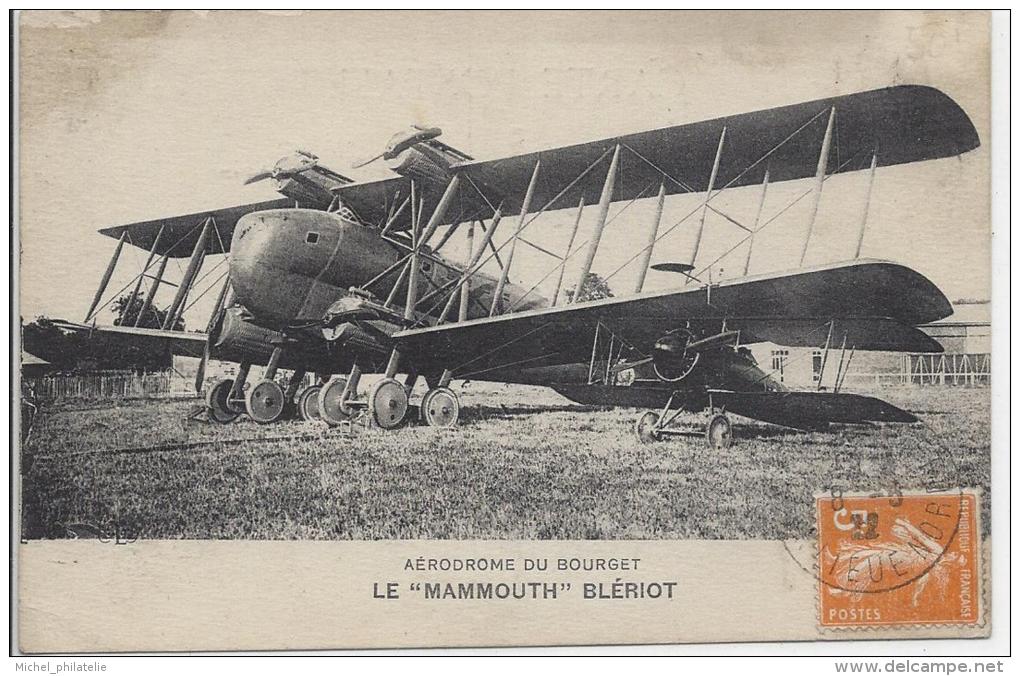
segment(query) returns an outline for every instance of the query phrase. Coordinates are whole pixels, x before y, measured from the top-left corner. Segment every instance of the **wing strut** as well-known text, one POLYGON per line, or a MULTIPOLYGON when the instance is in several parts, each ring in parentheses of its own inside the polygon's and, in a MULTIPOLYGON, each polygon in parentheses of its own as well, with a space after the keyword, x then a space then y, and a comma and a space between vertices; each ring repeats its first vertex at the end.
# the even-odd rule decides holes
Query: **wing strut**
POLYGON ((877 154, 873 154, 870 169, 864 207, 861 220, 854 259, 860 258, 868 217, 869 213, 872 190, 874 182, 877 163, 877 154))
POLYGON ((182 281, 178 289, 172 304, 168 310, 162 329, 167 330, 174 326, 183 308, 184 301, 205 256, 206 243, 212 226, 213 219, 211 217, 206 219, 191 256, 182 281))
POLYGON ((161 258, 156 274, 153 278, 152 285, 134 322, 134 327, 140 327, 141 323, 150 310, 154 301, 157 292, 163 280, 165 269, 169 259, 169 252, 166 252, 161 258))
MULTIPOLYGON (((470 280, 465 280, 460 289, 460 301, 458 313, 458 321, 467 321, 470 297, 470 280)), ((474 257, 474 237, 475 225, 473 221, 470 225, 466 235, 466 246, 472 261, 474 257)), ((451 300, 456 294, 456 292, 451 292, 451 300)))
MULTIPOLYGON (((707 213, 711 206, 709 203, 712 197, 715 183, 718 173, 723 149, 726 135, 726 127, 723 127, 719 140, 707 188, 701 213, 693 250, 691 258, 690 265, 694 266, 698 255, 705 225, 705 221, 707 213)), ((689 283, 690 279, 686 281, 689 283)))
POLYGON ((408 205, 410 197, 404 200, 396 210, 391 213, 381 232, 381 237, 385 237, 388 233, 390 229, 408 205))
MULTIPOLYGON (((412 208, 412 247, 408 262, 408 288, 405 300, 404 319, 409 321, 412 317, 417 297, 417 285, 419 273, 419 256, 422 232, 420 224, 423 199, 416 196, 418 184, 413 180, 411 184, 412 208)), ((387 368, 387 377, 391 378, 395 375, 395 371, 391 374, 387 368)), ((393 352, 398 358, 399 353, 393 352)))
POLYGON ((84 321, 87 322, 91 319, 109 283, 123 248, 124 242, 127 236, 127 229, 121 235, 113 254, 97 289, 84 321))
POLYGON ((807 225, 799 266, 803 266, 808 249, 813 229, 819 208, 826 172, 831 145, 831 141, 836 112, 835 107, 831 107, 819 157, 815 179, 814 200, 810 218, 807 225))
POLYGON ((420 236, 419 247, 426 244, 431 239, 439 225, 442 222, 446 212, 455 195, 459 185, 460 179, 459 175, 454 175, 448 184, 439 202, 433 212, 426 226, 424 233, 420 236))
MULTIPOLYGON (((823 380, 829 352, 830 350, 832 334, 834 323, 831 319, 828 324, 828 329, 824 346, 822 360, 818 375, 817 391, 821 391, 823 384, 823 380)), ((844 348, 845 346, 845 332, 844 334, 844 348)))
POLYGON ((666 188, 664 180, 660 186, 655 214, 649 228, 647 241, 646 245, 642 251, 642 257, 639 269, 639 275, 635 285, 634 293, 641 293, 650 263, 660 224, 664 206, 664 201, 666 194, 666 188))
MULTIPOLYGON (((421 208, 417 208, 418 202, 416 181, 412 179, 410 183, 411 219, 411 251, 404 269, 407 274, 408 284, 405 300, 404 318, 408 319, 413 316, 417 295, 418 260, 419 238, 420 232, 419 225, 421 208)), ((395 347, 391 352, 385 372, 386 379, 393 379, 397 373, 400 363, 400 353, 395 347)), ((394 296, 401 280, 399 278, 390 295, 394 296)), ((387 305, 392 300, 388 298, 387 305)))
POLYGON ((409 267, 407 264, 407 256, 394 265, 403 265, 397 279, 394 283, 384 303, 384 307, 391 308, 395 302, 398 291, 407 276, 409 267))
MULTIPOLYGON (((846 354, 847 340, 847 333, 844 331, 842 342, 839 363, 838 361, 836 376, 834 382, 834 392, 838 392, 844 365, 844 359, 846 354)), ((821 377, 818 381, 821 382, 821 377)))
POLYGON ((576 236, 583 212, 585 204, 584 196, 582 195, 579 202, 575 219, 564 257, 560 266, 554 293, 552 294, 551 306, 557 305, 567 261, 571 256, 571 252, 576 236))
MULTIPOLYGON (((404 316, 405 322, 413 322, 417 303, 419 259, 421 249, 442 221, 459 185, 459 178, 455 175, 447 186, 424 229, 420 228, 421 208, 416 209, 412 221, 412 248, 406 269, 408 273, 408 288, 405 301, 404 316)), ((386 370, 386 377, 391 380, 396 374, 400 364, 400 352, 393 348, 386 370)), ((416 181, 411 181, 412 208, 415 204, 416 181)), ((409 374, 408 381, 409 386, 413 386, 414 379, 409 374)), ((394 290, 400 285, 398 280, 394 290)))
MULTIPOLYGON (((710 209, 750 233, 752 229, 746 227, 711 204, 712 200, 718 197, 721 192, 733 186, 746 185, 741 182, 746 174, 770 157, 821 117, 827 111, 823 109, 809 120, 759 157, 736 176, 706 198, 710 209)), ((692 186, 668 173, 630 146, 624 145, 630 152, 656 171, 659 175, 688 192, 697 191, 692 186)), ((688 220, 703 210, 704 202, 689 211, 681 218, 656 237, 656 244, 668 236, 688 220)), ((706 266, 704 266, 693 275, 695 281, 700 281, 699 276, 745 243, 746 236, 706 266)), ((812 191, 808 189, 755 230, 762 230, 802 199, 810 195, 812 191)), ((606 277, 607 282, 642 255, 642 251, 638 251, 606 277)), ((835 172, 825 176, 826 180, 848 166, 855 156, 851 156, 840 165, 835 172)), ((667 191, 671 194, 677 192, 671 188, 667 191)))
POLYGON ((606 222, 614 188, 619 164, 620 145, 616 145, 606 177, 600 199, 598 214, 593 234, 590 239, 586 255, 579 274, 577 283, 574 288, 574 294, 572 302, 576 302, 586 281, 599 247, 600 241, 606 222))
MULTIPOLYGON (((842 370, 842 374, 835 384, 834 392, 838 392, 842 389, 843 383, 848 372, 853 357, 855 352, 855 346, 851 346, 850 352, 847 358, 846 363, 842 370)), ((842 354, 841 356, 841 366, 842 364, 842 354)))
POLYGON ((145 274, 152 263, 165 229, 165 224, 160 226, 143 268, 143 273, 139 275, 135 286, 129 298, 125 312, 128 312, 132 310, 140 292, 142 284, 146 275, 145 274))
POLYGON ((541 161, 536 161, 521 209, 517 227, 514 233, 506 262, 503 266, 500 277, 494 291, 492 304, 490 310, 490 316, 494 316, 498 312, 502 312, 502 295, 514 256, 518 240, 526 222, 537 182, 541 161))
MULTIPOLYGON (((436 325, 444 323, 452 308, 458 290, 466 287, 472 277, 480 268, 478 264, 488 245, 489 245, 502 217, 501 211, 497 208, 492 218, 488 229, 482 227, 483 236, 481 241, 474 251, 468 264, 450 290, 450 295, 436 325)), ((443 292, 447 285, 421 299, 425 301, 443 292)), ((427 314, 431 314, 432 307, 427 314)))
POLYGON ((758 230, 765 203, 769 181, 769 172, 766 168, 762 185, 762 192, 751 233, 747 236, 748 242, 748 246, 743 273, 744 277, 748 276, 755 235, 758 230))

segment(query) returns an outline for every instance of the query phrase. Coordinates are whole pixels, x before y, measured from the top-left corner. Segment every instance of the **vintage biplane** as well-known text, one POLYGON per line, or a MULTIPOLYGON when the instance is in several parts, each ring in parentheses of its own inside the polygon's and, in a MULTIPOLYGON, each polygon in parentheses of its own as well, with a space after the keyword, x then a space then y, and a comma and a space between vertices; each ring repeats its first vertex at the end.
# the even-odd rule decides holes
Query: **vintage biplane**
POLYGON ((83 323, 67 327, 110 333, 202 358, 196 387, 202 387, 208 359, 238 362, 238 375, 207 387, 208 419, 225 424, 244 414, 264 424, 292 414, 336 425, 364 415, 380 428, 395 428, 408 417, 409 397, 419 375, 429 386, 419 406, 421 420, 436 427, 456 424, 461 404, 449 383, 462 379, 547 385, 578 403, 651 409, 638 418, 637 433, 643 442, 684 431, 675 424, 680 412, 707 412, 705 434, 716 447, 730 443, 730 413, 795 428, 814 429, 832 423, 915 422, 913 415, 878 399, 839 391, 854 350, 941 352, 941 346, 917 327, 952 314, 951 306, 939 289, 922 275, 897 263, 859 258, 868 208, 849 225, 860 229, 855 253, 848 261, 804 268, 823 185, 831 175, 890 166, 955 156, 976 148, 980 143, 969 117, 951 98, 931 87, 909 85, 868 91, 492 160, 478 160, 438 140, 440 129, 415 127, 394 136, 379 156, 396 175, 362 183, 325 168, 312 153, 300 151, 247 181, 272 180, 283 198, 103 229, 119 242, 83 323), (580 289, 593 267, 612 203, 643 199, 657 199, 653 219, 624 225, 638 243, 632 260, 640 268, 633 295, 572 303, 568 289, 580 289), (798 262, 785 272, 747 276, 754 239, 769 222, 761 213, 769 183, 806 179, 800 198, 814 199, 798 262), (840 352, 834 388, 789 391, 755 362, 746 346, 762 342, 840 352), (96 326, 95 318, 125 242, 149 252, 143 271, 129 286, 132 302, 145 301, 135 325, 96 326), (743 276, 712 282, 712 265, 698 259, 707 214, 717 214, 742 231, 743 276), (173 331, 207 257, 227 254, 228 267, 206 333, 173 331), (541 250, 554 261, 546 279, 558 279, 550 299, 507 279, 521 245, 541 250), (545 213, 574 209, 572 242, 560 255, 524 237, 545 213), (140 327, 173 258, 188 260, 161 329, 140 327), (685 223, 697 234, 689 260, 650 266, 655 244, 685 223), (716 199, 723 191, 752 185, 761 190, 758 214, 746 223, 724 212, 716 199), (698 194, 698 205, 668 229, 660 226, 666 197, 687 193, 698 194), (679 273, 677 289, 642 292, 648 267, 679 273), (441 253, 458 228, 467 237, 468 261, 455 262, 441 253), (582 211, 590 204, 597 213, 590 238, 574 247, 582 211), (564 271, 575 257, 580 263, 573 287, 563 285, 564 271), (366 393, 360 385, 363 372, 383 375, 366 393), (266 367, 261 381, 245 383, 252 364, 266 367), (498 246, 493 234, 508 220, 512 234, 498 246), (284 385, 277 381, 280 368, 293 372, 284 385))

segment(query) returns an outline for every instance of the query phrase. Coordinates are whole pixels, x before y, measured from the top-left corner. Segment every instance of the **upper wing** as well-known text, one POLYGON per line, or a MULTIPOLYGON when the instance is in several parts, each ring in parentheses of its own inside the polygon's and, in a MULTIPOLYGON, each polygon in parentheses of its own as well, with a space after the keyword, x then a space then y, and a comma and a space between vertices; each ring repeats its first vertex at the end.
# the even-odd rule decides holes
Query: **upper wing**
POLYGON ((293 205, 293 200, 285 198, 146 221, 102 229, 99 233, 119 239, 124 231, 128 233, 129 243, 144 249, 151 249, 159 231, 164 228, 156 254, 168 253, 172 257, 183 257, 190 256, 200 235, 204 223, 207 218, 214 218, 215 231, 207 241, 206 251, 209 255, 229 252, 232 234, 237 222, 242 216, 256 211, 283 208, 293 205))
MULTIPOLYGON (((879 167, 959 155, 981 144, 968 115, 950 98, 935 88, 903 85, 675 126, 488 161, 464 161, 451 170, 471 180, 457 194, 442 222, 447 224, 491 215, 493 207, 501 204, 503 215, 518 214, 534 167, 541 160, 540 180, 535 189, 532 210, 573 207, 581 194, 589 205, 598 201, 601 192, 606 165, 612 148, 620 144, 619 176, 612 198, 617 202, 652 195, 663 180, 668 194, 705 191, 721 131, 727 131, 715 187, 736 187, 760 183, 767 167, 772 182, 806 178, 815 175, 821 141, 831 107, 837 110, 827 174, 867 169, 875 152, 879 167), (559 194, 570 197, 553 203, 559 194)), ((205 218, 214 217, 217 231, 207 246, 207 254, 225 253, 238 218, 250 212, 290 206, 292 200, 286 198, 106 228, 99 232, 117 239, 126 230, 133 245, 150 249, 161 227, 166 229, 156 253, 180 257, 191 254, 205 218)), ((410 193, 410 180, 404 176, 331 187, 364 222, 382 225, 394 214, 392 230, 409 228, 411 209, 395 210, 410 193)), ((294 174, 289 182, 298 197, 319 205, 333 183, 298 185, 311 179, 294 174)), ((443 180, 418 184, 427 209, 435 205, 446 185, 443 180)))
MULTIPOLYGON (((550 206, 550 210, 574 206, 582 194, 587 204, 598 202, 611 149, 620 144, 619 175, 627 179, 618 181, 612 197, 618 202, 655 194, 664 173, 674 180, 665 180, 667 194, 705 192, 721 132, 725 127, 726 135, 715 188, 760 184, 767 167, 771 182, 809 178, 816 172, 821 141, 831 108, 837 110, 827 174, 868 169, 874 152, 881 167, 958 155, 978 147, 980 142, 971 120, 955 101, 937 89, 915 85, 903 85, 725 117, 487 161, 457 163, 452 170, 468 178, 485 195, 483 199, 472 186, 460 189, 460 208, 449 211, 444 222, 452 223, 471 212, 502 203, 504 215, 519 213, 535 163, 541 160, 540 178, 534 194, 532 211, 540 209, 569 187, 569 197, 550 206), (589 172, 572 186, 573 182, 602 157, 605 165, 589 172)), ((366 221, 384 223, 397 190, 405 198, 410 188, 406 177, 351 184, 335 190, 366 221)), ((425 186, 427 203, 435 205, 444 185, 425 186)), ((405 211, 395 223, 396 228, 407 228, 410 216, 405 211)))
POLYGON ((65 330, 84 333, 97 333, 115 336, 127 343, 150 347, 157 350, 166 350, 176 355, 202 357, 207 339, 207 333, 191 332, 129 327, 112 325, 96 326, 59 320, 55 320, 53 325, 65 330))
POLYGON ((787 272, 742 278, 713 285, 587 302, 399 332, 393 335, 399 350, 416 362, 451 369, 457 376, 470 377, 510 368, 588 362, 597 331, 604 331, 603 350, 611 335, 639 353, 648 355, 655 341, 671 329, 686 326, 713 332, 739 329, 741 344, 766 341, 789 346, 823 346, 832 324, 832 340, 862 350, 941 352, 941 345, 915 327, 951 315, 951 305, 938 288, 924 276, 902 265, 879 260, 860 260, 787 272))

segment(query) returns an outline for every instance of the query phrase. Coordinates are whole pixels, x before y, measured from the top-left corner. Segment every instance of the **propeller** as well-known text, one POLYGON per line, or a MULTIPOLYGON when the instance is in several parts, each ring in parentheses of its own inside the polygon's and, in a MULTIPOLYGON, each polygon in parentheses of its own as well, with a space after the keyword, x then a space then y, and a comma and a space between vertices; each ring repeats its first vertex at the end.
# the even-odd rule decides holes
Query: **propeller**
POLYGON ((269 178, 278 179, 286 178, 292 175, 297 174, 317 166, 319 157, 309 152, 300 149, 278 160, 272 168, 261 171, 251 176, 244 181, 245 185, 261 181, 269 178))
POLYGON ((436 138, 442 134, 442 130, 437 127, 423 127, 413 124, 410 129, 398 132, 391 137, 383 151, 367 160, 354 164, 351 168, 361 168, 379 159, 393 159, 400 155, 406 149, 416 144, 436 138))

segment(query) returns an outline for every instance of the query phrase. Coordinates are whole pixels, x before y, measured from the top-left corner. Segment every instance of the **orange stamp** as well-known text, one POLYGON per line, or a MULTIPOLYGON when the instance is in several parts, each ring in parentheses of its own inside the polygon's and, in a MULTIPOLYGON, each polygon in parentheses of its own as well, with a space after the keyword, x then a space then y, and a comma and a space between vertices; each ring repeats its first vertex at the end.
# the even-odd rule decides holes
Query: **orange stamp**
POLYGON ((956 491, 892 496, 830 496, 818 499, 820 625, 827 628, 922 624, 978 624, 983 616, 981 610, 980 538, 977 497, 973 492, 956 491))

